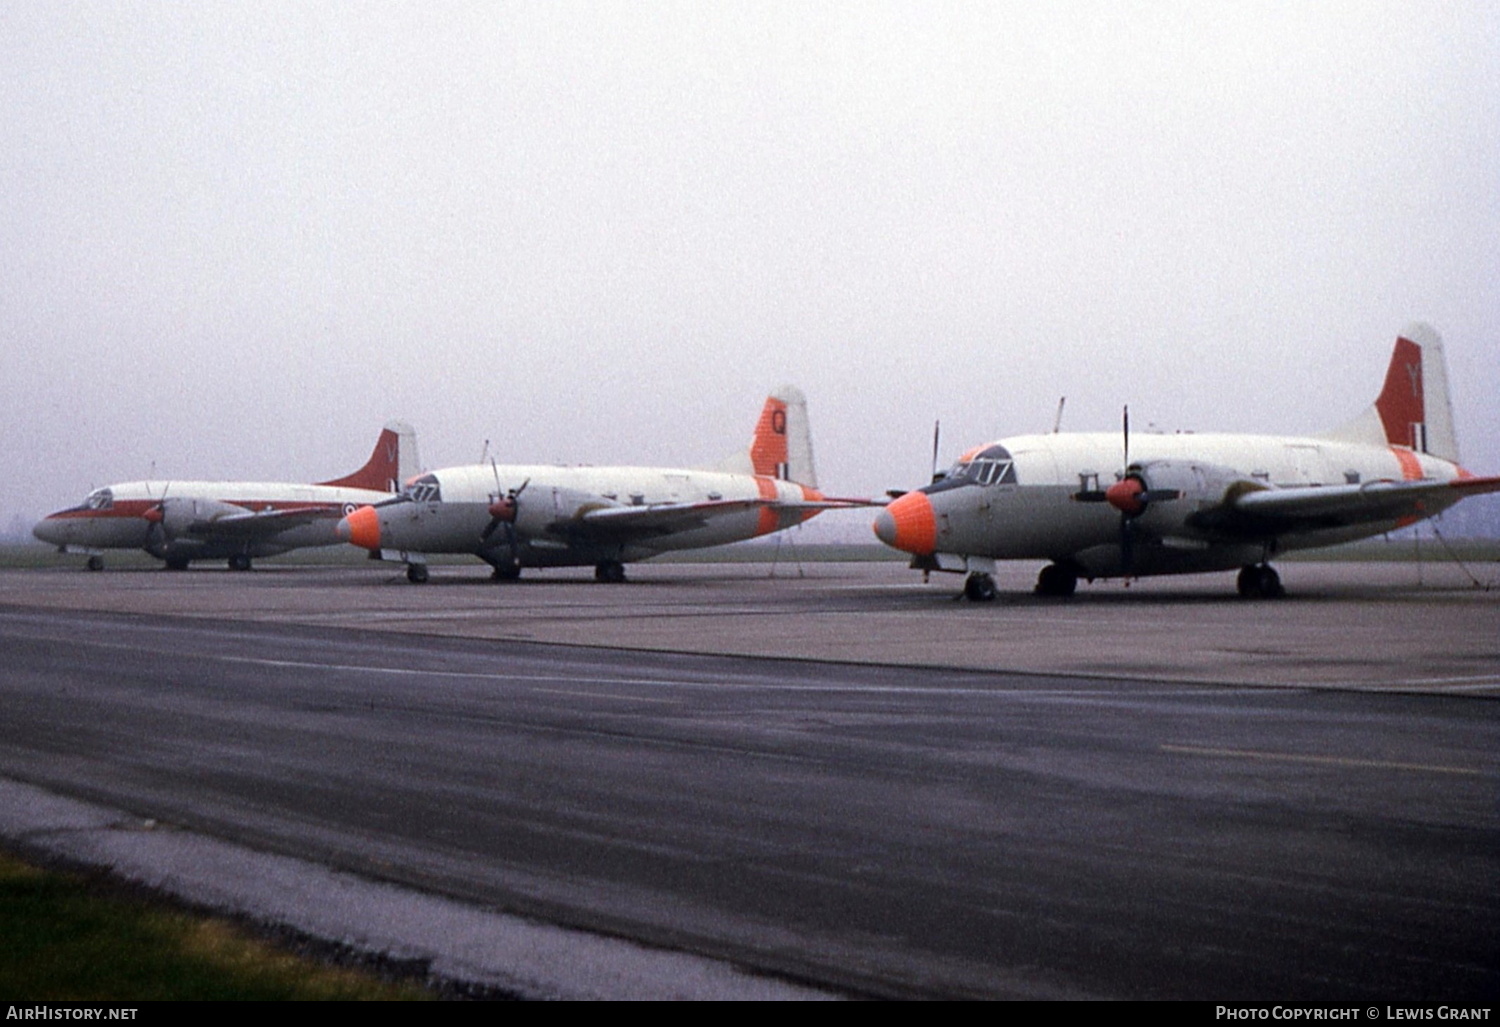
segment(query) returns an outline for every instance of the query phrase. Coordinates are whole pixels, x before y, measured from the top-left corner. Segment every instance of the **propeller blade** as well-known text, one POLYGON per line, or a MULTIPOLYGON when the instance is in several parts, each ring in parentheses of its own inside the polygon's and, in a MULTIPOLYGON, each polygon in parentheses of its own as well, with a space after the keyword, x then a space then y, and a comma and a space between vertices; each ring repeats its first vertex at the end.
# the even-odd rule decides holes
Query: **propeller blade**
POLYGON ((521 564, 519 552, 519 545, 518 538, 514 523, 506 523, 505 527, 508 544, 510 550, 512 567, 519 568, 521 564))
MULTIPOLYGON (((529 484, 529 478, 524 481, 520 487, 503 496, 500 493, 498 470, 495 468, 496 484, 496 491, 488 508, 491 518, 481 534, 481 541, 486 543, 501 524, 507 525, 511 529, 507 532, 513 554, 517 547, 513 526, 519 514, 519 498, 529 484)), ((492 460, 492 470, 495 465, 492 460)))

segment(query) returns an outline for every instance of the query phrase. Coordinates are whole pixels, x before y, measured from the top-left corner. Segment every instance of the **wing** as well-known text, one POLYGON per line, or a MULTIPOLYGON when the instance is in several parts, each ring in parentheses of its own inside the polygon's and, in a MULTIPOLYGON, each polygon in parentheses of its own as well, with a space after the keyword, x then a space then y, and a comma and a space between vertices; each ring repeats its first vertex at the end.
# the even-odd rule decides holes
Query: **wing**
POLYGON ((256 540, 270 538, 286 530, 322 519, 331 519, 342 516, 342 512, 322 507, 301 507, 260 512, 245 511, 198 519, 187 525, 184 533, 196 536, 256 540))
POLYGON ((781 511, 814 511, 851 508, 870 505, 869 501, 850 499, 827 499, 815 501, 787 501, 757 497, 749 499, 719 500, 634 506, 603 506, 583 511, 571 520, 553 525, 551 529, 565 534, 618 541, 662 536, 705 526, 716 518, 751 510, 766 509, 781 511))
POLYGON ((1219 507, 1196 514, 1190 519, 1199 526, 1232 534, 1258 536, 1292 531, 1342 527, 1429 516, 1441 511, 1466 496, 1500 491, 1500 476, 1459 478, 1451 481, 1377 481, 1351 485, 1259 489, 1240 493, 1219 507))

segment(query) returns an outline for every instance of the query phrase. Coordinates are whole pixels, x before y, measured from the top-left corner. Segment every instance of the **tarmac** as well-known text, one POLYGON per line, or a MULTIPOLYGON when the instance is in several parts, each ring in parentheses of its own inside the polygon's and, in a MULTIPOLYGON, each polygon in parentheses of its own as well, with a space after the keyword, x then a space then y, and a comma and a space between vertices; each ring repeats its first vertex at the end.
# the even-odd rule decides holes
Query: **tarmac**
POLYGON ((1288 562, 1279 565, 1289 595, 1279 600, 1241 600, 1230 573, 1083 584, 1071 601, 1032 596, 1037 563, 1004 564, 998 577, 999 599, 984 605, 958 599, 961 577, 936 574, 924 585, 921 574, 894 563, 636 564, 624 585, 597 584, 588 569, 530 572, 520 582, 494 583, 477 560, 474 565, 434 566, 430 583, 414 586, 391 564, 345 567, 264 563, 250 573, 233 573, 215 566, 174 573, 156 569, 0 571, 0 604, 347 627, 376 631, 665 651, 1237 684, 1500 695, 1500 571, 1495 564, 1288 562))

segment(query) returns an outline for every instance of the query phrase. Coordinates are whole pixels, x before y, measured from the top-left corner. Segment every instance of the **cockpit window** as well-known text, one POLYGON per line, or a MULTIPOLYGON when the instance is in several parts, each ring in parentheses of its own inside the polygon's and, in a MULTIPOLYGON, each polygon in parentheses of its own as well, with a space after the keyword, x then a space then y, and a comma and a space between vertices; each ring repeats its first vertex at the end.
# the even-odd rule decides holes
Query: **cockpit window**
POLYGON ((984 459, 975 459, 962 467, 961 473, 974 483, 984 486, 1000 483, 1015 483, 1013 463, 1009 460, 1003 461, 984 459))
POLYGON ((984 486, 999 484, 1016 484, 1013 456, 1003 447, 998 445, 992 445, 976 453, 971 452, 949 469, 943 480, 943 484, 950 488, 968 484, 984 486))
POLYGON ((441 496, 440 487, 435 475, 427 474, 411 480, 403 489, 401 494, 404 499, 416 502, 441 502, 441 496))
POLYGON ((92 510, 107 510, 113 507, 113 497, 112 490, 108 488, 101 488, 92 492, 86 497, 85 506, 92 510))

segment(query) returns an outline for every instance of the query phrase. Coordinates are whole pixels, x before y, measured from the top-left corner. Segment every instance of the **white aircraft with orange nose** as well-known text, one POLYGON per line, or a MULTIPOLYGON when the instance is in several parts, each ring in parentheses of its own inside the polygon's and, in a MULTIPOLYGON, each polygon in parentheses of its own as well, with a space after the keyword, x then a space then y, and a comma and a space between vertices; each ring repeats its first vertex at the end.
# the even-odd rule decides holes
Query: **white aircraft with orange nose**
POLYGON ((1279 553, 1341 543, 1379 534, 1438 514, 1466 496, 1500 491, 1500 477, 1477 477, 1460 467, 1440 337, 1430 326, 1415 323, 1398 336, 1381 392, 1372 407, 1343 426, 1319 436, 1295 437, 1189 433, 1129 435, 1127 412, 1122 433, 1057 433, 1006 438, 971 449, 942 477, 896 499, 877 515, 873 528, 880 541, 913 555, 913 568, 967 574, 964 595, 979 602, 993 599, 996 560, 1047 559, 1034 588, 1038 595, 1070 596, 1079 581, 1239 569, 1237 591, 1247 598, 1280 596, 1284 589, 1269 561, 1279 553))
POLYGON ((340 544, 336 525, 348 511, 393 496, 400 482, 419 471, 415 431, 405 422, 386 423, 368 460, 359 470, 340 478, 315 484, 277 482, 160 480, 127 482, 92 490, 80 505, 52 513, 34 527, 33 535, 63 551, 86 551, 90 571, 104 567, 100 549, 143 549, 173 570, 186 569, 192 560, 225 559, 232 570, 249 570, 253 559, 301 548, 340 544))
POLYGON ((868 501, 826 498, 817 489, 805 400, 800 390, 787 386, 767 398, 747 449, 710 470, 622 466, 615 467, 479 464, 437 470, 409 481, 399 497, 359 509, 345 517, 338 531, 349 543, 369 550, 371 557, 405 562, 409 580, 417 584, 428 579, 427 556, 439 553, 469 553, 491 565, 495 580, 515 580, 523 569, 593 565, 598 581, 624 582, 625 564, 670 551, 714 546, 764 535, 798 524, 825 510, 869 505, 868 501))

